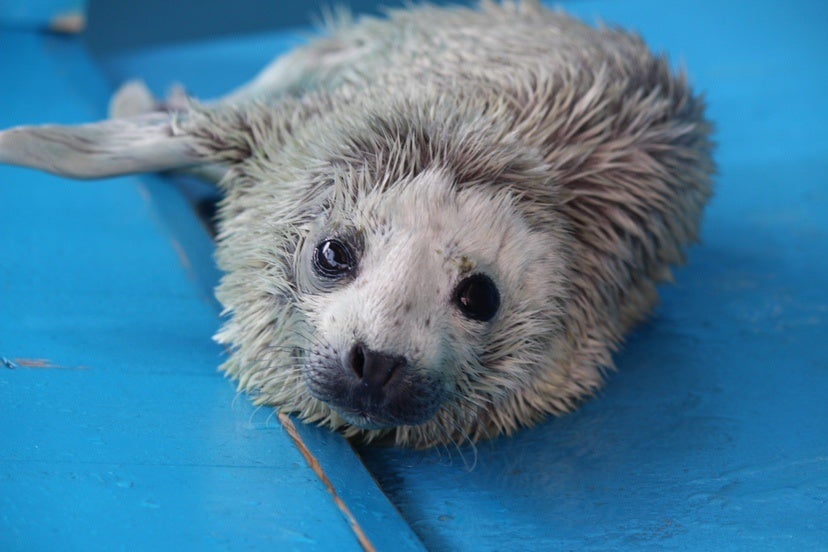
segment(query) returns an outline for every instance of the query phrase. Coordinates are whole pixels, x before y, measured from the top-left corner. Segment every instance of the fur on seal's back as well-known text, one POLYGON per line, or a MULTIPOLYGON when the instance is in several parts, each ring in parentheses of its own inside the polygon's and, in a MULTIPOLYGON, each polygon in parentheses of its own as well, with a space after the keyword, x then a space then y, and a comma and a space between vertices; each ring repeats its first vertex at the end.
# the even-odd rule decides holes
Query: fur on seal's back
POLYGON ((670 266, 683 261, 683 248, 697 238, 702 210, 711 193, 711 143, 702 100, 693 94, 682 74, 673 74, 666 59, 652 55, 639 38, 616 29, 595 29, 532 2, 496 4, 484 1, 478 9, 424 7, 391 12, 388 18, 344 26, 279 60, 278 75, 289 75, 262 102, 196 111, 184 128, 197 137, 200 156, 232 167, 222 183, 227 195, 221 206, 218 262, 226 274, 217 292, 229 317, 217 339, 232 351, 224 369, 259 401, 367 439, 390 435, 399 444, 423 446, 508 433, 552 414, 566 412, 597 389, 625 332, 649 313, 657 299, 656 283, 670 279, 670 266), (500 197, 548 246, 546 300, 531 305, 520 301, 521 289, 511 289, 510 309, 490 329, 484 345, 462 360, 467 364, 449 397, 432 419, 422 424, 367 431, 349 425, 328 404, 309 395, 303 370, 308 350, 316 338, 309 314, 320 291, 303 282, 301 249, 319 218, 334 226, 360 215, 361 204, 411 187, 420 178, 428 182, 451 181, 452 191, 474 190, 500 197))

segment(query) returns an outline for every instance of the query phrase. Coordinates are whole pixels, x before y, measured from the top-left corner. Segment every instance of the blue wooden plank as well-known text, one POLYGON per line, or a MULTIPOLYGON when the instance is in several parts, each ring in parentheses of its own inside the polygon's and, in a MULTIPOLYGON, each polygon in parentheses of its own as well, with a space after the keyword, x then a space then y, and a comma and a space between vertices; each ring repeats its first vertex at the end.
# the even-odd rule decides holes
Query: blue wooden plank
POLYGON ((158 97, 164 97, 172 85, 183 84, 189 93, 200 99, 208 99, 221 96, 252 79, 265 65, 279 54, 306 42, 312 31, 309 27, 284 31, 247 35, 168 45, 158 45, 125 52, 101 53, 98 58, 107 77, 116 86, 128 80, 138 78, 142 79, 158 97))
MULTIPOLYGON (((405 6, 406 0, 349 0, 338 2, 323 0, 308 0, 301 2, 275 2, 271 0, 236 0, 232 2, 195 0, 144 0, 140 2, 124 2, 116 0, 88 0, 88 15, 91 23, 87 35, 89 43, 96 54, 124 53, 133 50, 145 50, 161 44, 178 44, 207 39, 212 41, 218 36, 249 34, 304 27, 321 18, 323 12, 337 6, 347 6, 353 13, 379 15, 383 8, 405 6), (136 22, 151 22, 151 24, 136 24, 136 22)), ((472 4, 474 0, 431 0, 432 4, 472 4)))
MULTIPOLYGON (((0 166, 0 202, 4 210, 0 234, 0 421, 0 550, 61 549, 65 550, 193 548, 202 549, 246 548, 362 550, 350 521, 270 409, 255 409, 215 370, 223 352, 209 340, 218 323, 215 305, 192 280, 211 278, 203 242, 199 247, 193 217, 181 198, 160 197, 177 226, 165 228, 151 180, 129 179, 91 183, 67 182, 47 174, 0 166)), ((0 88, 0 128, 25 123, 80 122, 101 116, 107 90, 104 80, 77 41, 20 32, 0 32, 0 74, 15 76, 15 85, 0 88)), ((417 539, 391 506, 341 437, 311 432, 302 436, 324 469, 341 471, 329 478, 341 498, 361 500, 348 508, 374 545, 393 542, 408 550, 422 549, 417 539), (341 460, 338 467, 331 462, 332 452, 341 460), (347 481, 354 489, 336 489, 347 481)))

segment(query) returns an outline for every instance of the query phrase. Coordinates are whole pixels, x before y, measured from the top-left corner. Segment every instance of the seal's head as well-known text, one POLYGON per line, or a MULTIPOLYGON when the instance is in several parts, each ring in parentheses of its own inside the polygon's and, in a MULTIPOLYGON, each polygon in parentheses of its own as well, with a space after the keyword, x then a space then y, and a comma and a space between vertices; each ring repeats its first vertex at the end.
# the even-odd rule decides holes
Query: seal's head
MULTIPOLYGON (((547 412, 567 410, 576 396, 570 377, 556 368, 570 353, 564 317, 568 293, 570 237, 564 217, 557 211, 560 191, 538 151, 509 137, 508 121, 485 113, 479 102, 436 97, 425 103, 376 97, 365 100, 368 117, 333 111, 310 121, 280 151, 254 154, 235 166, 226 183, 228 193, 221 210, 219 261, 227 273, 217 294, 233 315, 217 338, 234 352, 225 369, 240 377, 243 387, 258 394, 259 400, 370 439, 391 433, 399 442, 420 445, 485 436, 526 423, 547 412)), ((238 120, 255 118, 247 111, 238 120)), ((597 375, 585 385, 597 385, 597 375)))

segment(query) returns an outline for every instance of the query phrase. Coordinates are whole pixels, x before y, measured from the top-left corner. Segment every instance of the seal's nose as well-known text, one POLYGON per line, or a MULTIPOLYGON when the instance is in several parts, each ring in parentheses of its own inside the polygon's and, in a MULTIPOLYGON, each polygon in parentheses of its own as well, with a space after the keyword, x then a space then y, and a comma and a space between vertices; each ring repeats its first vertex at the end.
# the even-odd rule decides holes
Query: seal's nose
POLYGON ((357 378, 360 386, 377 403, 381 401, 383 396, 383 389, 398 371, 407 364, 406 357, 377 352, 370 349, 362 343, 356 343, 352 348, 348 357, 349 366, 357 378))

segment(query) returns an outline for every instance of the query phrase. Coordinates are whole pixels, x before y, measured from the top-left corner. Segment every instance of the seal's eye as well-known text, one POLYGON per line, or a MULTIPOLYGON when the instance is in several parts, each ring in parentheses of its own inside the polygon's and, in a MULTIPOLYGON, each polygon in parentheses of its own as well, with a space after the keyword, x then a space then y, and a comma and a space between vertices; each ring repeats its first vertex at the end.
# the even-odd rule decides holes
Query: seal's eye
POLYGON ((498 311, 500 304, 500 294, 495 284, 488 276, 481 274, 474 274, 462 280, 455 289, 453 297, 454 302, 465 316, 474 320, 485 321, 491 320, 498 311))
POLYGON ((353 270, 354 266, 354 255, 352 249, 345 243, 336 239, 326 239, 316 246, 313 258, 313 264, 314 268, 319 275, 330 278, 339 278, 345 276, 353 270))

